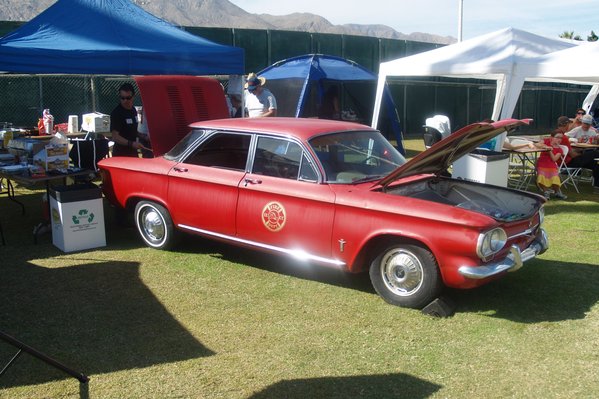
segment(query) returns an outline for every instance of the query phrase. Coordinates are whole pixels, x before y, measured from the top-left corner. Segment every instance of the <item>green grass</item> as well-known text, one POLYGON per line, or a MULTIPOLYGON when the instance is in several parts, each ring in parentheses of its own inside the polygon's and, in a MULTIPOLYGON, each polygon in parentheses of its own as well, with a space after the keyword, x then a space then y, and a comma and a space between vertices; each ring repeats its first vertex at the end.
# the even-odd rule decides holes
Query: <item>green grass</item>
MULTIPOLYGON (((475 290, 446 292, 458 305, 454 317, 441 319, 386 304, 371 288, 367 275, 350 275, 190 237, 171 253, 146 249, 134 230, 115 227, 111 219, 112 209, 106 205, 107 247, 66 255, 51 244, 51 235, 44 235, 35 246, 30 232, 40 216, 40 192, 17 188, 18 197, 25 202, 27 214, 22 217, 17 206, 1 195, 0 209, 7 245, 0 248, 0 329, 91 377, 86 386, 24 353, 0 379, 0 398, 401 398, 495 398, 499 397, 566 398, 599 396, 599 262, 597 257, 599 198, 586 185, 581 195, 569 190, 569 200, 548 202, 546 226, 550 236, 551 249, 514 274, 475 290)), ((17 350, 0 341, 0 368, 17 350)), ((421 140, 407 140, 406 147, 412 155, 421 149, 421 140)))

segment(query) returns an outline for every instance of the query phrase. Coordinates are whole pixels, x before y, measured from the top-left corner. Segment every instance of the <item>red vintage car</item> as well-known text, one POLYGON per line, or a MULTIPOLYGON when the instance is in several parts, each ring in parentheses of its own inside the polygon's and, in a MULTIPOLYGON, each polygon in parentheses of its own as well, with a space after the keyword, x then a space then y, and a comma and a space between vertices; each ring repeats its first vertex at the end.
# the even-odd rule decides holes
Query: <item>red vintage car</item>
POLYGON ((189 134, 164 155, 152 159, 113 157, 100 161, 104 194, 114 205, 132 211, 139 234, 148 246, 159 249, 171 248, 177 231, 192 233, 255 249, 283 254, 355 273, 368 270, 374 288, 390 304, 421 309, 439 295, 442 287, 471 288, 482 285, 509 271, 514 271, 549 247, 543 225, 544 199, 536 194, 451 178, 446 171, 454 161, 505 130, 514 128, 526 121, 506 120, 491 124, 478 123, 467 126, 408 161, 377 131, 366 126, 350 122, 289 118, 243 118, 192 123, 189 134))

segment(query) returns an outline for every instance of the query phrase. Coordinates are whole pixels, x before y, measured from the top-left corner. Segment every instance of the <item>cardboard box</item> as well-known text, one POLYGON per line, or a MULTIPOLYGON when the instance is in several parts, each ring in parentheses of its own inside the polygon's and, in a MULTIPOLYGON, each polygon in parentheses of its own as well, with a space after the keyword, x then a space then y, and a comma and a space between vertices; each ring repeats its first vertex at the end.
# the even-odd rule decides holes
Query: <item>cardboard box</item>
POLYGON ((46 153, 47 157, 56 157, 61 156, 68 155, 68 143, 61 143, 59 144, 50 144, 45 146, 46 153))
POLYGON ((106 246, 103 203, 101 189, 93 184, 89 183, 81 185, 57 186, 50 189, 50 213, 53 244, 63 251, 68 252, 106 246))
POLYGON ((69 164, 69 160, 68 156, 60 156, 58 157, 51 157, 47 158, 45 163, 44 166, 46 171, 58 170, 63 169, 63 170, 68 168, 69 164))
POLYGON ((45 171, 48 171, 60 169, 67 169, 69 165, 68 144, 66 143, 60 143, 56 144, 50 144, 45 146, 44 149, 35 154, 33 158, 33 164, 37 166, 43 167, 45 171))
POLYGON ((97 112, 82 115, 82 121, 81 130, 91 132, 110 132, 110 116, 108 115, 97 112))

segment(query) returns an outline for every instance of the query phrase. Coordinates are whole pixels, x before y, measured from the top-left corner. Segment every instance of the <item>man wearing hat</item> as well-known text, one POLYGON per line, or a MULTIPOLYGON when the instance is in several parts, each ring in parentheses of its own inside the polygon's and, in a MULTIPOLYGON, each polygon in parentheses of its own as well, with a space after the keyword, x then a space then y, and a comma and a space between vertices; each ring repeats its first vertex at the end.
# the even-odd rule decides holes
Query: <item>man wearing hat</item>
POLYGON ((581 121, 581 126, 574 128, 565 134, 570 138, 574 138, 583 143, 594 142, 597 136, 597 131, 592 127, 593 121, 592 115, 586 115, 582 116, 581 121))
POLYGON ((264 86, 266 79, 263 77, 258 77, 256 74, 252 73, 247 76, 245 87, 245 105, 249 117, 274 117, 277 113, 277 105, 275 96, 266 88, 264 86))
POLYGON ((566 157, 565 162, 568 167, 590 169, 593 173, 593 187, 594 193, 599 194, 599 163, 594 159, 599 157, 599 150, 592 150, 582 151, 571 147, 569 137, 574 138, 578 129, 586 133, 589 137, 594 134, 594 139, 597 140, 597 132, 591 127, 592 121, 592 117, 589 115, 584 115, 582 119, 582 124, 580 127, 576 128, 571 131, 567 131, 570 122, 568 117, 564 116, 560 116, 558 119, 558 128, 555 130, 563 133, 567 132, 563 137, 561 144, 568 147, 568 153, 566 157))

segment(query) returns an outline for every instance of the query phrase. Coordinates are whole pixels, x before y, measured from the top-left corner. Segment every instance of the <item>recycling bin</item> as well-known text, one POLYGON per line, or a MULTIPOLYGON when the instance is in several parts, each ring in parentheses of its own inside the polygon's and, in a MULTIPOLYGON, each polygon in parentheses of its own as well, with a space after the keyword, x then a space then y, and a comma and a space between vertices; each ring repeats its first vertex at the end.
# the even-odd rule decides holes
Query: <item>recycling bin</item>
POLYGON ((64 186, 50 187, 50 214, 53 244, 65 252, 70 252, 106 246, 102 190, 91 182, 86 184, 76 184, 64 186))
POLYGON ((500 186, 507 188, 509 160, 509 154, 480 148, 469 153, 455 161, 453 165, 452 177, 482 183, 500 186))

